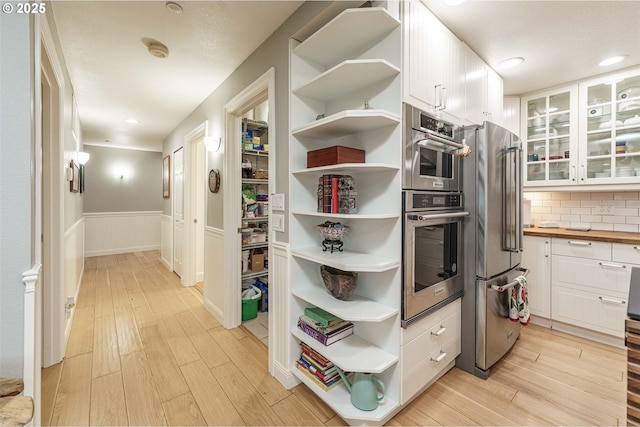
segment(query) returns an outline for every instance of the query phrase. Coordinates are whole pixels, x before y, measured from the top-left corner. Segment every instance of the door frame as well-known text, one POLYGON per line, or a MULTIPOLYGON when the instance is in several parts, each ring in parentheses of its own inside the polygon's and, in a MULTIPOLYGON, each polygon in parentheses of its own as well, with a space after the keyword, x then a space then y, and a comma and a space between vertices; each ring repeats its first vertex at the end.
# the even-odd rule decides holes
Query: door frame
POLYGON ((184 171, 185 165, 185 150, 184 146, 179 146, 171 151, 170 156, 170 170, 169 170, 171 186, 171 219, 172 217, 171 232, 172 239, 171 246, 171 250, 172 254, 171 259, 171 271, 180 277, 180 282, 182 285, 185 275, 185 263, 184 259, 186 255, 184 251, 185 239, 184 224, 186 220, 185 218, 184 205, 185 201, 184 199, 185 175, 184 171), (183 173, 182 191, 183 203, 183 235, 182 239, 183 249, 182 272, 178 275, 175 269, 176 265, 176 249, 175 245, 176 241, 175 225, 176 217, 176 210, 175 208, 177 187, 175 177, 175 171, 176 165, 175 154, 182 149, 182 155, 183 161, 182 165, 183 173))
MULTIPOLYGON (((184 136, 183 142, 184 156, 184 187, 183 191, 184 203, 184 247, 183 274, 181 278, 181 284, 184 286, 194 286, 197 282, 197 260, 196 256, 198 251, 196 246, 198 225, 197 221, 205 221, 207 218, 198 218, 198 213, 196 207, 197 197, 204 197, 204 193, 198 194, 198 179, 203 178, 198 176, 198 168, 196 167, 197 157, 197 144, 204 144, 204 138, 207 134, 208 130, 208 121, 205 121, 184 136)), ((204 238, 204 234, 200 237, 204 238)))
POLYGON ((64 286, 64 247, 63 243, 64 215, 64 177, 63 173, 64 155, 62 144, 64 137, 64 98, 61 91, 65 84, 64 76, 48 22, 46 18, 40 20, 41 59, 45 59, 38 68, 38 73, 46 74, 51 92, 51 114, 50 145, 43 150, 42 162, 48 164, 44 169, 42 194, 34 197, 44 199, 41 207, 43 222, 48 225, 43 227, 42 262, 43 266, 42 313, 43 322, 42 337, 36 337, 42 341, 42 366, 46 367, 59 363, 63 359, 68 336, 65 325, 64 286), (50 292, 44 292, 45 288, 50 292))
MULTIPOLYGON (((269 169, 273 172, 269 174, 269 191, 272 195, 275 191, 275 155, 277 139, 275 121, 276 114, 275 99, 275 68, 272 67, 227 103, 224 107, 225 135, 224 139, 226 143, 224 159, 225 180, 227 184, 224 194, 224 216, 223 223, 224 227, 225 257, 225 301, 224 320, 223 324, 225 328, 233 328, 241 325, 241 268, 233 268, 241 265, 241 241, 238 231, 242 224, 242 220, 238 212, 238 208, 241 204, 241 119, 242 115, 259 103, 268 100, 269 112, 269 136, 270 142, 269 169)), ((269 239, 268 259, 273 260, 272 249, 273 236, 271 220, 268 233, 269 239)), ((274 311, 268 310, 269 325, 274 325, 275 320, 274 311)), ((269 372, 273 370, 273 352, 269 350, 269 372)), ((275 348, 273 344, 274 333, 269 333, 269 349, 275 348)), ((269 301, 276 301, 277 297, 272 294, 269 301)), ((268 275, 271 284, 272 270, 270 269, 268 275)), ((269 291, 274 293, 275 284, 269 291)))

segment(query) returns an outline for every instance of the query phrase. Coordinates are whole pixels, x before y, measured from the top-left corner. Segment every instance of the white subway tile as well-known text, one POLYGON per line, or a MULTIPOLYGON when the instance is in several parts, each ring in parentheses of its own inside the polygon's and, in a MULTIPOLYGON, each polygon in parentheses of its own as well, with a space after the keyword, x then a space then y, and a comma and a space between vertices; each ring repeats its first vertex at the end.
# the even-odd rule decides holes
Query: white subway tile
POLYGON ((578 208, 581 206, 581 202, 578 200, 564 200, 562 201, 561 202, 561 206, 564 207, 573 207, 578 208))
POLYGON ((540 206, 542 207, 536 207, 535 211, 538 213, 551 213, 552 208, 550 207, 540 206))
POLYGON ((551 214, 547 214, 544 218, 544 220, 557 221, 561 220, 561 215, 557 214, 555 214, 549 213, 551 214))
POLYGON ((553 195, 551 197, 552 200, 571 200, 571 193, 559 192, 554 192, 549 194, 553 195))
POLYGON ((613 200, 614 198, 613 193, 611 192, 593 192, 595 193, 590 193, 591 195, 591 200, 613 200))
POLYGON ((631 232, 637 232, 639 231, 639 227, 638 225, 628 224, 614 224, 614 231, 631 232))
POLYGON ((640 224, 640 217, 634 216, 627 216, 626 219, 626 223, 629 224, 640 224))
POLYGON ((618 192, 614 193, 614 200, 638 200, 639 198, 639 194, 640 193, 631 191, 629 192, 618 192))
POLYGON ((546 192, 537 193, 539 194, 539 200, 551 200, 553 196, 553 194, 557 194, 555 193, 546 192))
POLYGON ((615 225, 611 224, 597 223, 593 223, 592 222, 591 227, 593 230, 606 231, 613 231, 615 225))
POLYGON ((573 192, 575 193, 570 193, 571 195, 571 200, 579 200, 577 201, 584 200, 591 200, 590 193, 586 192, 573 192))
POLYGON ((570 212, 571 214, 582 215, 589 215, 593 213, 591 208, 585 207, 579 207, 581 208, 576 207, 574 208, 570 208, 570 212))
POLYGON ((570 214, 572 213, 572 209, 577 209, 575 208, 557 207, 552 207, 552 213, 563 214, 570 214))
POLYGON ((602 218, 602 222, 605 223, 618 224, 622 224, 626 223, 625 218, 624 216, 606 215, 605 217, 603 214, 602 218))
POLYGON ((615 215, 626 216, 638 216, 639 210, 640 209, 633 208, 629 208, 615 207, 614 209, 614 213, 615 215))
POLYGON ((598 205, 597 201, 587 200, 583 201, 581 201, 581 207, 586 207, 593 208, 598 206, 598 205))
POLYGON ((626 201, 626 207, 629 208, 640 208, 640 201, 631 200, 627 200, 629 201, 626 201))
POLYGON ((562 221, 573 222, 580 222, 581 220, 581 215, 564 214, 560 216, 562 221))
POLYGON ((543 201, 538 199, 534 199, 536 200, 531 200, 531 206, 534 207, 541 206, 543 205, 543 201))
POLYGON ((602 216, 598 215, 581 215, 581 221, 586 222, 597 223, 601 223, 602 221, 602 216))
POLYGON ((543 201, 543 206, 552 206, 550 207, 559 206, 557 207, 561 206, 561 201, 559 200, 547 200, 543 201))

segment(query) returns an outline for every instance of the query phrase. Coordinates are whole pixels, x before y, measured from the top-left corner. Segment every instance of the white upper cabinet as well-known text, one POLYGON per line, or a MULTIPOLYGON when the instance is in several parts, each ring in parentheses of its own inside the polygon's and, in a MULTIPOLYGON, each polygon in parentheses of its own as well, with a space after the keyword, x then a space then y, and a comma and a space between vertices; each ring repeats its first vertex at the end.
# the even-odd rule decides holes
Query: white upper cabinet
POLYGON ((600 183, 637 184, 640 179, 640 70, 634 70, 580 83, 580 141, 584 148, 580 153, 580 183, 596 184, 600 183))
POLYGON ((465 61, 463 44, 454 34, 446 28, 421 1, 403 2, 404 10, 404 65, 405 73, 403 93, 403 100, 419 108, 429 111, 441 112, 444 117, 459 122, 465 117, 465 61))
POLYGON ((465 118, 468 123, 480 124, 484 121, 489 121, 501 125, 503 124, 503 82, 501 77, 490 67, 467 45, 463 44, 465 63, 465 118))

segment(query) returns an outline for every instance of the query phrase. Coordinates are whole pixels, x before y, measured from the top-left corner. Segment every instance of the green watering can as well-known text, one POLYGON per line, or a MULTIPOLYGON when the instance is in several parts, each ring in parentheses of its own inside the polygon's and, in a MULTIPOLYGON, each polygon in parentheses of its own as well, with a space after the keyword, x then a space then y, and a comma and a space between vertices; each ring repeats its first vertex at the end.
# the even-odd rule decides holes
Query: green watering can
POLYGON ((353 406, 361 410, 368 411, 373 411, 378 407, 378 403, 383 399, 385 390, 384 383, 372 373, 355 372, 352 384, 348 379, 342 369, 336 366, 338 372, 351 395, 351 402, 353 406))

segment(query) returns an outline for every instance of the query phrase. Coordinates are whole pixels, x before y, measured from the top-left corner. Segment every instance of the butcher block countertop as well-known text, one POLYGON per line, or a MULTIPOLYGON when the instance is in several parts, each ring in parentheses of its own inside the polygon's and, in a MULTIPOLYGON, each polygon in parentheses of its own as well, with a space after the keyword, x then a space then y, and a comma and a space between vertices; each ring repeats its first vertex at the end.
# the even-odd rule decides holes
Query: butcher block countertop
POLYGON ((531 227, 529 228, 524 228, 524 235, 546 237, 567 238, 596 241, 640 245, 640 233, 626 232, 602 231, 595 230, 583 231, 570 230, 563 228, 545 228, 531 227))

